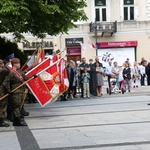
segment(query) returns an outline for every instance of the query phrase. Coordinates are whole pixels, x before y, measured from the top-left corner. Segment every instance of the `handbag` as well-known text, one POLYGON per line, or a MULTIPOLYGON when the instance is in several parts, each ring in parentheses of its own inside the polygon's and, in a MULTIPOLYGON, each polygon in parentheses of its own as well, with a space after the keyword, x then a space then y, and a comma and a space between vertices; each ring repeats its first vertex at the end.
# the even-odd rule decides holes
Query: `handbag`
POLYGON ((127 74, 127 77, 130 81, 131 77, 131 74, 127 74))

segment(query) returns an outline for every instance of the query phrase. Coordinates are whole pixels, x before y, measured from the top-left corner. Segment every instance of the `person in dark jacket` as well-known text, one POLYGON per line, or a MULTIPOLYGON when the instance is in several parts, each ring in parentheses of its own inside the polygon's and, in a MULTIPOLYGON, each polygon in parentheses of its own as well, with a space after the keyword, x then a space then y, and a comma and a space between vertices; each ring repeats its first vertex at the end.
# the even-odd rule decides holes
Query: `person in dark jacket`
POLYGON ((91 93, 93 79, 92 76, 93 71, 92 73, 93 61, 93 59, 89 59, 89 65, 90 71, 87 72, 90 74, 90 82, 89 83, 90 91, 91 93))
POLYGON ((70 96, 72 100, 73 98, 74 100, 75 96, 74 98, 76 89, 77 77, 77 70, 75 66, 75 63, 72 61, 69 62, 68 72, 69 86, 68 92, 68 96, 70 96))
POLYGON ((129 62, 125 62, 125 68, 123 70, 123 76, 125 84, 125 90, 128 86, 128 90, 130 93, 131 89, 131 70, 129 62))
POLYGON ((143 67, 144 66, 145 67, 145 71, 147 76, 147 84, 149 87, 150 83, 150 63, 149 63, 145 60, 144 59, 141 63, 143 67))
MULTIPOLYGON (((92 76, 91 77, 91 81, 92 81, 90 86, 91 90, 90 88, 90 93, 95 96, 97 96, 97 75, 96 68, 96 64, 99 63, 99 67, 102 68, 103 68, 103 64, 99 62, 99 57, 96 57, 95 59, 95 63, 93 63, 91 70, 92 76)), ((101 94, 102 96, 102 93, 101 94)))

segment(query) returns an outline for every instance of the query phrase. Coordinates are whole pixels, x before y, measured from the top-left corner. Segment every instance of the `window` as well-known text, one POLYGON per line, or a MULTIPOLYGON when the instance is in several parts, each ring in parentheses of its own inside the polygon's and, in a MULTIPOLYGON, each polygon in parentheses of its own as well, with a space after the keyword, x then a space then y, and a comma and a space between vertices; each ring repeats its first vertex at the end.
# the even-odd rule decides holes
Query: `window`
POLYGON ((106 0, 95 0, 95 6, 106 6, 106 0))
POLYGON ((95 9, 96 19, 96 21, 100 21, 100 10, 99 9, 95 9))
POLYGON ((134 20, 134 0, 124 0, 124 20, 134 20))
POLYGON ((124 0, 124 5, 129 5, 134 4, 134 0, 124 0))
POLYGON ((107 11, 106 6, 106 0, 95 0, 95 21, 107 21, 107 12, 106 9, 107 11))

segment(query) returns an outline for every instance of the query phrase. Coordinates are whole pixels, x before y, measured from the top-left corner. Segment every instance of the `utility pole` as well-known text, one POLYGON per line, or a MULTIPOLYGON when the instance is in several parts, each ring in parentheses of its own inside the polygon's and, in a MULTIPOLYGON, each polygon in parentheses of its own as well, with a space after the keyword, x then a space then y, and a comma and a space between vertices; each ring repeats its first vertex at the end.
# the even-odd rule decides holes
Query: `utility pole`
POLYGON ((96 52, 96 56, 98 56, 97 47, 97 26, 96 19, 94 24, 95 32, 95 40, 96 52))

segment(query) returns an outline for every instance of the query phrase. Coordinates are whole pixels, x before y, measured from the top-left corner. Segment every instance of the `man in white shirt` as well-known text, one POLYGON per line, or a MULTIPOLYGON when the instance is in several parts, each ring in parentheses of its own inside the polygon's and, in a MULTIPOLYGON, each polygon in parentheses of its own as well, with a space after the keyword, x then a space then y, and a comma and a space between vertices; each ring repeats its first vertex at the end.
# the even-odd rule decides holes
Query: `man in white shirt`
POLYGON ((112 69, 112 73, 115 75, 116 79, 116 83, 118 88, 120 88, 120 84, 118 80, 119 80, 120 67, 119 69, 118 64, 117 62, 112 63, 114 64, 114 67, 112 69))
POLYGON ((139 69, 141 77, 141 86, 145 86, 145 75, 146 77, 145 67, 141 65, 140 64, 139 69))
POLYGON ((108 77, 108 85, 110 89, 111 87, 110 82, 110 78, 115 75, 112 73, 112 67, 113 69, 112 62, 110 60, 108 63, 108 66, 106 66, 106 74, 108 77))

